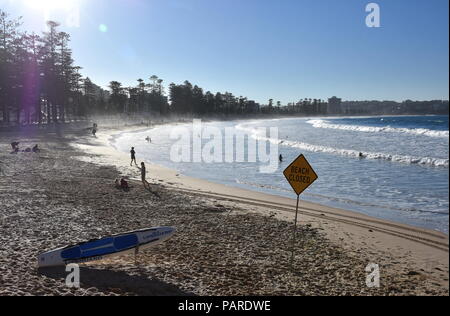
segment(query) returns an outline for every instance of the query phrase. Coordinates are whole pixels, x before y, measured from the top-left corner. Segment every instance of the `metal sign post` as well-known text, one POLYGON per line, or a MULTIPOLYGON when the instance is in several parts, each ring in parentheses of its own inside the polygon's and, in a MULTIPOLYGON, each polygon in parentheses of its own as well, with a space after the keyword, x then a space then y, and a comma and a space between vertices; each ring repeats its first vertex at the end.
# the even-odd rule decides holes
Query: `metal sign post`
POLYGON ((318 179, 317 175, 309 163, 304 156, 305 155, 301 155, 283 172, 286 178, 290 184, 297 195, 296 215, 295 216, 294 231, 292 249, 291 265, 293 267, 295 256, 296 235, 297 227, 300 196, 308 187, 318 179))
POLYGON ((292 251, 291 262, 291 266, 293 267, 295 252, 294 252, 296 241, 297 221, 298 223, 298 211, 299 207, 300 195, 298 195, 297 198, 296 213, 295 217, 294 232, 293 238, 292 251))

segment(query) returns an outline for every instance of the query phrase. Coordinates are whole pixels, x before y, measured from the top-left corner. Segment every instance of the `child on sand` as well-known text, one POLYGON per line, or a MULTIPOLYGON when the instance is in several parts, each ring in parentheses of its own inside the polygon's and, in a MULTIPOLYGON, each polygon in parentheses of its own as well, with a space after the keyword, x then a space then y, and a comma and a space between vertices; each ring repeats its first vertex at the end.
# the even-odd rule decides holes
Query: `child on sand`
POLYGON ((123 178, 120 181, 120 186, 124 191, 128 191, 129 190, 129 186, 127 181, 123 178))
POLYGON ((129 186, 127 181, 123 177, 120 179, 116 179, 115 181, 115 185, 117 189, 121 189, 126 192, 129 191, 129 186))

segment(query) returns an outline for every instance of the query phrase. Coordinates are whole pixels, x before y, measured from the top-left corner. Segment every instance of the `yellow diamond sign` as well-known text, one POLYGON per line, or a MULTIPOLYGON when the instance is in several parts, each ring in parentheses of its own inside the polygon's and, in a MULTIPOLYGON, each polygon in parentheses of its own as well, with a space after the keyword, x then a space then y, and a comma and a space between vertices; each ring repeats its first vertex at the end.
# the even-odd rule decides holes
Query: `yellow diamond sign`
POLYGON ((313 169, 304 156, 305 155, 300 155, 284 172, 285 176, 297 195, 299 195, 305 191, 310 185, 318 179, 317 175, 313 169))

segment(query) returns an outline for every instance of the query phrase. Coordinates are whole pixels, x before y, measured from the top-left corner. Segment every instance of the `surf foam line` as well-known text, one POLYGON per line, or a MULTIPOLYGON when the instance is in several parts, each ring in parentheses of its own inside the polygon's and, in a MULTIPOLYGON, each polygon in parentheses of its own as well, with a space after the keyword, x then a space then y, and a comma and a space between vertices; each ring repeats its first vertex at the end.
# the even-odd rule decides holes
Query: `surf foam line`
POLYGON ((413 164, 436 167, 449 167, 449 159, 445 159, 428 157, 417 157, 402 155, 394 155, 383 153, 362 152, 360 151, 345 149, 340 149, 318 145, 308 144, 309 143, 291 141, 274 139, 266 137, 267 136, 258 135, 258 130, 251 128, 245 127, 242 125, 237 125, 236 129, 248 132, 255 140, 270 142, 274 144, 286 146, 312 152, 317 152, 326 153, 360 159, 382 160, 408 164, 413 164))
POLYGON ((422 128, 414 129, 403 128, 383 127, 360 126, 356 125, 332 124, 325 120, 310 120, 306 122, 310 124, 315 128, 329 129, 333 129, 349 131, 354 131, 370 133, 384 132, 389 133, 400 133, 407 134, 425 136, 432 137, 449 138, 449 131, 441 131, 426 129, 420 129, 422 128))

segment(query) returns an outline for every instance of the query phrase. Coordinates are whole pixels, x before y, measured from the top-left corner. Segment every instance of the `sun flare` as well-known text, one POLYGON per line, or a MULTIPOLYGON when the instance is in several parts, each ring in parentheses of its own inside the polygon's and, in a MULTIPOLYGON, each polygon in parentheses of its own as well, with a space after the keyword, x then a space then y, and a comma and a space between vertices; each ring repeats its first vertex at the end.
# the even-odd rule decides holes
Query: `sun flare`
POLYGON ((45 11, 49 11, 54 10, 63 9, 67 10, 72 8, 77 4, 77 0, 23 0, 27 6, 28 6, 35 9, 40 9, 45 11))

